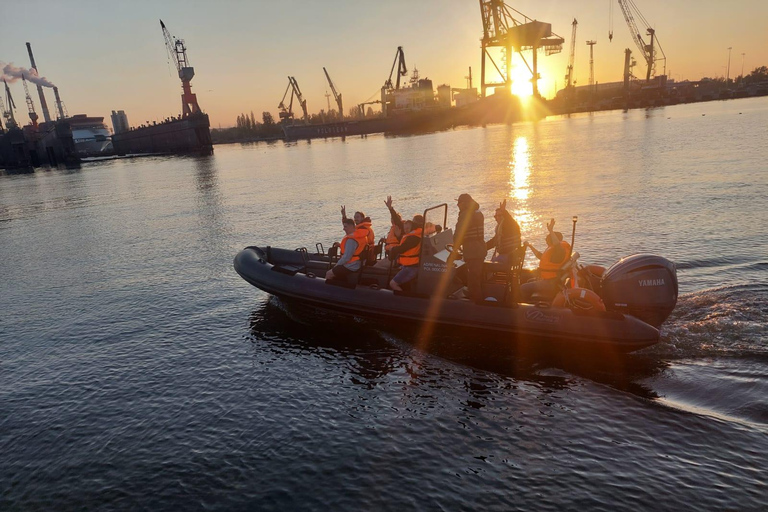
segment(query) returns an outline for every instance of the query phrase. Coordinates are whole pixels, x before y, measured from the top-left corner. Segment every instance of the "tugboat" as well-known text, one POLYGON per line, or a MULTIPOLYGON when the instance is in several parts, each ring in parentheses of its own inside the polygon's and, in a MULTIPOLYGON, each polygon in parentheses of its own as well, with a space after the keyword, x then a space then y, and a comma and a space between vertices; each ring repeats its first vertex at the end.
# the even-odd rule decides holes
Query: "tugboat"
MULTIPOLYGON (((412 326, 420 333, 438 328, 474 333, 502 344, 528 342, 572 347, 608 347, 623 352, 631 352, 659 342, 659 328, 675 307, 678 294, 678 284, 675 264, 660 256, 641 254, 623 258, 607 269, 594 265, 582 265, 575 251, 559 271, 560 292, 554 297, 533 296, 529 303, 520 302, 518 291, 526 273, 522 268, 523 257, 518 258, 519 263, 508 270, 489 262, 484 263, 483 302, 470 302, 460 297, 463 284, 456 277, 454 264, 444 256, 452 249, 453 235, 449 228, 438 233, 422 236, 417 277, 410 290, 398 293, 387 288, 394 272, 391 267, 363 265, 351 281, 327 280, 323 278, 338 259, 334 248, 327 251, 318 242, 313 253, 303 247, 292 250, 267 246, 251 246, 239 251, 234 260, 234 268, 242 278, 256 287, 283 300, 345 315, 412 326)), ((424 210, 425 223, 447 225, 447 203, 424 210)), ((377 258, 382 258, 380 246, 377 258)))

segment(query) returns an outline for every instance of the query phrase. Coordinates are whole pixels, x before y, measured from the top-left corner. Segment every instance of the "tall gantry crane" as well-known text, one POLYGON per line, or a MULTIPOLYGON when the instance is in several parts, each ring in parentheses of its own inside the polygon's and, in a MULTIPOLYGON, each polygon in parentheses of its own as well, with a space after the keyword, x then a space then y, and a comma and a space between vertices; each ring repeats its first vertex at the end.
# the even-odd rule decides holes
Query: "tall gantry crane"
POLYGON ((400 81, 401 77, 406 77, 408 72, 405 60, 403 46, 398 46, 392 68, 388 79, 385 81, 384 88, 389 91, 393 89, 400 89, 400 81), (396 66, 398 69, 396 77, 396 83, 393 88, 392 77, 395 70, 396 66))
POLYGON ((194 76, 194 68, 189 65, 184 40, 173 37, 169 32, 161 19, 160 22, 167 49, 176 66, 179 77, 182 83, 182 117, 185 118, 192 114, 201 112, 195 95, 191 91, 191 81, 194 76))
POLYGON ((341 93, 338 93, 332 80, 324 66, 323 69, 329 85, 333 94, 335 100, 338 106, 339 119, 343 119, 344 115, 342 97, 341 93))
MULTIPOLYGON (((663 61, 663 75, 666 75, 666 57, 656 37, 655 29, 651 28, 649 24, 637 7, 633 0, 617 0, 633 40, 640 51, 647 65, 646 81, 650 81, 652 77, 656 77, 656 61, 663 61), (650 41, 647 45, 635 20, 635 18, 639 19, 643 26, 646 35, 650 36, 650 41)), ((613 31, 611 15, 609 30, 609 39, 612 39, 613 31)))
POLYGON ((309 119, 305 100, 302 95, 296 79, 292 76, 288 76, 288 80, 289 82, 283 97, 278 107, 280 109, 279 116, 281 120, 287 120, 295 118, 292 110, 294 98, 298 101, 303 111, 303 118, 306 123, 309 119), (291 93, 289 106, 286 109, 285 102, 289 89, 291 93))
POLYGON ((565 79, 566 79, 566 88, 569 89, 573 86, 573 74, 575 54, 576 42, 576 34, 578 22, 574 17, 572 24, 571 42, 570 49, 569 58, 569 62, 565 79))
POLYGON ((538 82, 539 77, 537 59, 539 50, 544 48, 546 56, 561 52, 564 39, 551 31, 551 24, 537 21, 529 18, 520 12, 510 7, 502 0, 479 0, 483 25, 483 36, 481 40, 481 93, 484 98, 488 87, 503 87, 511 91, 512 82, 511 73, 513 52, 517 52, 531 73, 534 97, 539 97, 538 82), (486 58, 492 63, 503 82, 486 83, 486 58), (503 73, 489 52, 489 48, 501 48, 503 52, 503 73), (532 65, 530 65, 521 52, 532 50, 532 65), (515 18, 512 12, 523 17, 522 21, 515 18))
POLYGON ((35 110, 34 103, 28 89, 27 82, 23 73, 22 75, 22 80, 26 98, 26 103, 28 107, 29 116, 32 123, 33 128, 36 129, 39 127, 37 122, 38 116, 35 110))
POLYGON ((3 79, 6 97, 6 103, 8 104, 8 108, 3 107, 2 116, 6 121, 6 128, 10 129, 18 127, 17 123, 14 116, 13 111, 16 107, 9 88, 7 83, 5 79, 3 79))

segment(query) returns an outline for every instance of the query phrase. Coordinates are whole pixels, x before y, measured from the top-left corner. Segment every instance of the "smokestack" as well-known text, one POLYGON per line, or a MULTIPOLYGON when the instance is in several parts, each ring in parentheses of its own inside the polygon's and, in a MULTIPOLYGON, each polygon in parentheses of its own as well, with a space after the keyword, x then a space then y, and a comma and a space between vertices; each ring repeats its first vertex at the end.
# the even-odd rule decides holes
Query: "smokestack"
MULTIPOLYGON (((51 122, 51 119, 46 100, 45 99, 42 86, 39 84, 37 84, 37 88, 40 99, 42 111, 44 116, 45 122, 51 122)), ((30 43, 28 41, 26 44, 31 63, 31 67, 35 70, 35 74, 39 75, 35 62, 30 43)))
POLYGON ((55 97, 56 104, 58 111, 59 115, 59 119, 63 119, 62 120, 66 117, 64 113, 62 103, 59 95, 58 88, 54 86, 53 89, 55 97))

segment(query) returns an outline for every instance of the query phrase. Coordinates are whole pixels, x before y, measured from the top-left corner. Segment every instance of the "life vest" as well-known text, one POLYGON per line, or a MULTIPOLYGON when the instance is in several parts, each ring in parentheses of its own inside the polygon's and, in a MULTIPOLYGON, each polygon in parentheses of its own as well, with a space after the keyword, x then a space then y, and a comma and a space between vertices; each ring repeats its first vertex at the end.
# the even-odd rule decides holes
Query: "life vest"
POLYGON ((511 253, 520 246, 520 240, 519 227, 516 231, 514 224, 507 225, 507 219, 503 219, 496 227, 496 249, 499 254, 509 254, 511 253))
MULTIPOLYGON (((399 257, 399 261, 402 266, 411 266, 418 265, 421 246, 421 242, 419 242, 416 246, 405 251, 399 257)), ((402 245, 409 237, 416 237, 420 240, 422 235, 422 228, 417 228, 402 237, 400 244, 402 245)))
POLYGON ((544 252, 540 260, 539 267, 541 279, 550 279, 558 277, 558 271, 567 260, 568 262, 568 256, 570 252, 570 245, 564 241, 560 241, 560 245, 566 253, 562 261, 558 263, 554 263, 552 260, 552 255, 553 251, 552 247, 548 247, 544 252))
POLYGON ((371 221, 364 221, 356 225, 355 237, 365 237, 367 245, 375 245, 375 237, 374 232, 371 226, 371 221))
POLYGON ((387 235, 385 243, 385 250, 388 252, 393 248, 399 245, 400 241, 395 233, 398 228, 394 225, 392 225, 387 235))
POLYGON ((460 237, 462 233, 460 232, 463 228, 462 246, 474 242, 485 244, 484 235, 484 224, 482 214, 475 210, 475 211, 460 214, 460 218, 457 224, 456 232, 460 237))
POLYGON ((354 252, 352 257, 349 261, 349 264, 360 260, 360 255, 366 247, 367 242, 365 237, 357 237, 357 231, 351 235, 346 235, 342 240, 340 245, 341 251, 341 255, 344 256, 346 244, 349 239, 354 239, 357 243, 357 247, 354 252))

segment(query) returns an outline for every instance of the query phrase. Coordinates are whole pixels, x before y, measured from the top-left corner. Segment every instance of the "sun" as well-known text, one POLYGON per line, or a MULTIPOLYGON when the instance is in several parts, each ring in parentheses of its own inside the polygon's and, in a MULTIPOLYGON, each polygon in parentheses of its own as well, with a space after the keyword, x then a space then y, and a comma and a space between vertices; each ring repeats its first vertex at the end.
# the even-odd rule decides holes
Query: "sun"
POLYGON ((512 94, 516 95, 522 99, 525 99, 533 95, 533 89, 530 72, 525 65, 517 64, 512 70, 511 76, 512 82, 511 90, 512 94))

